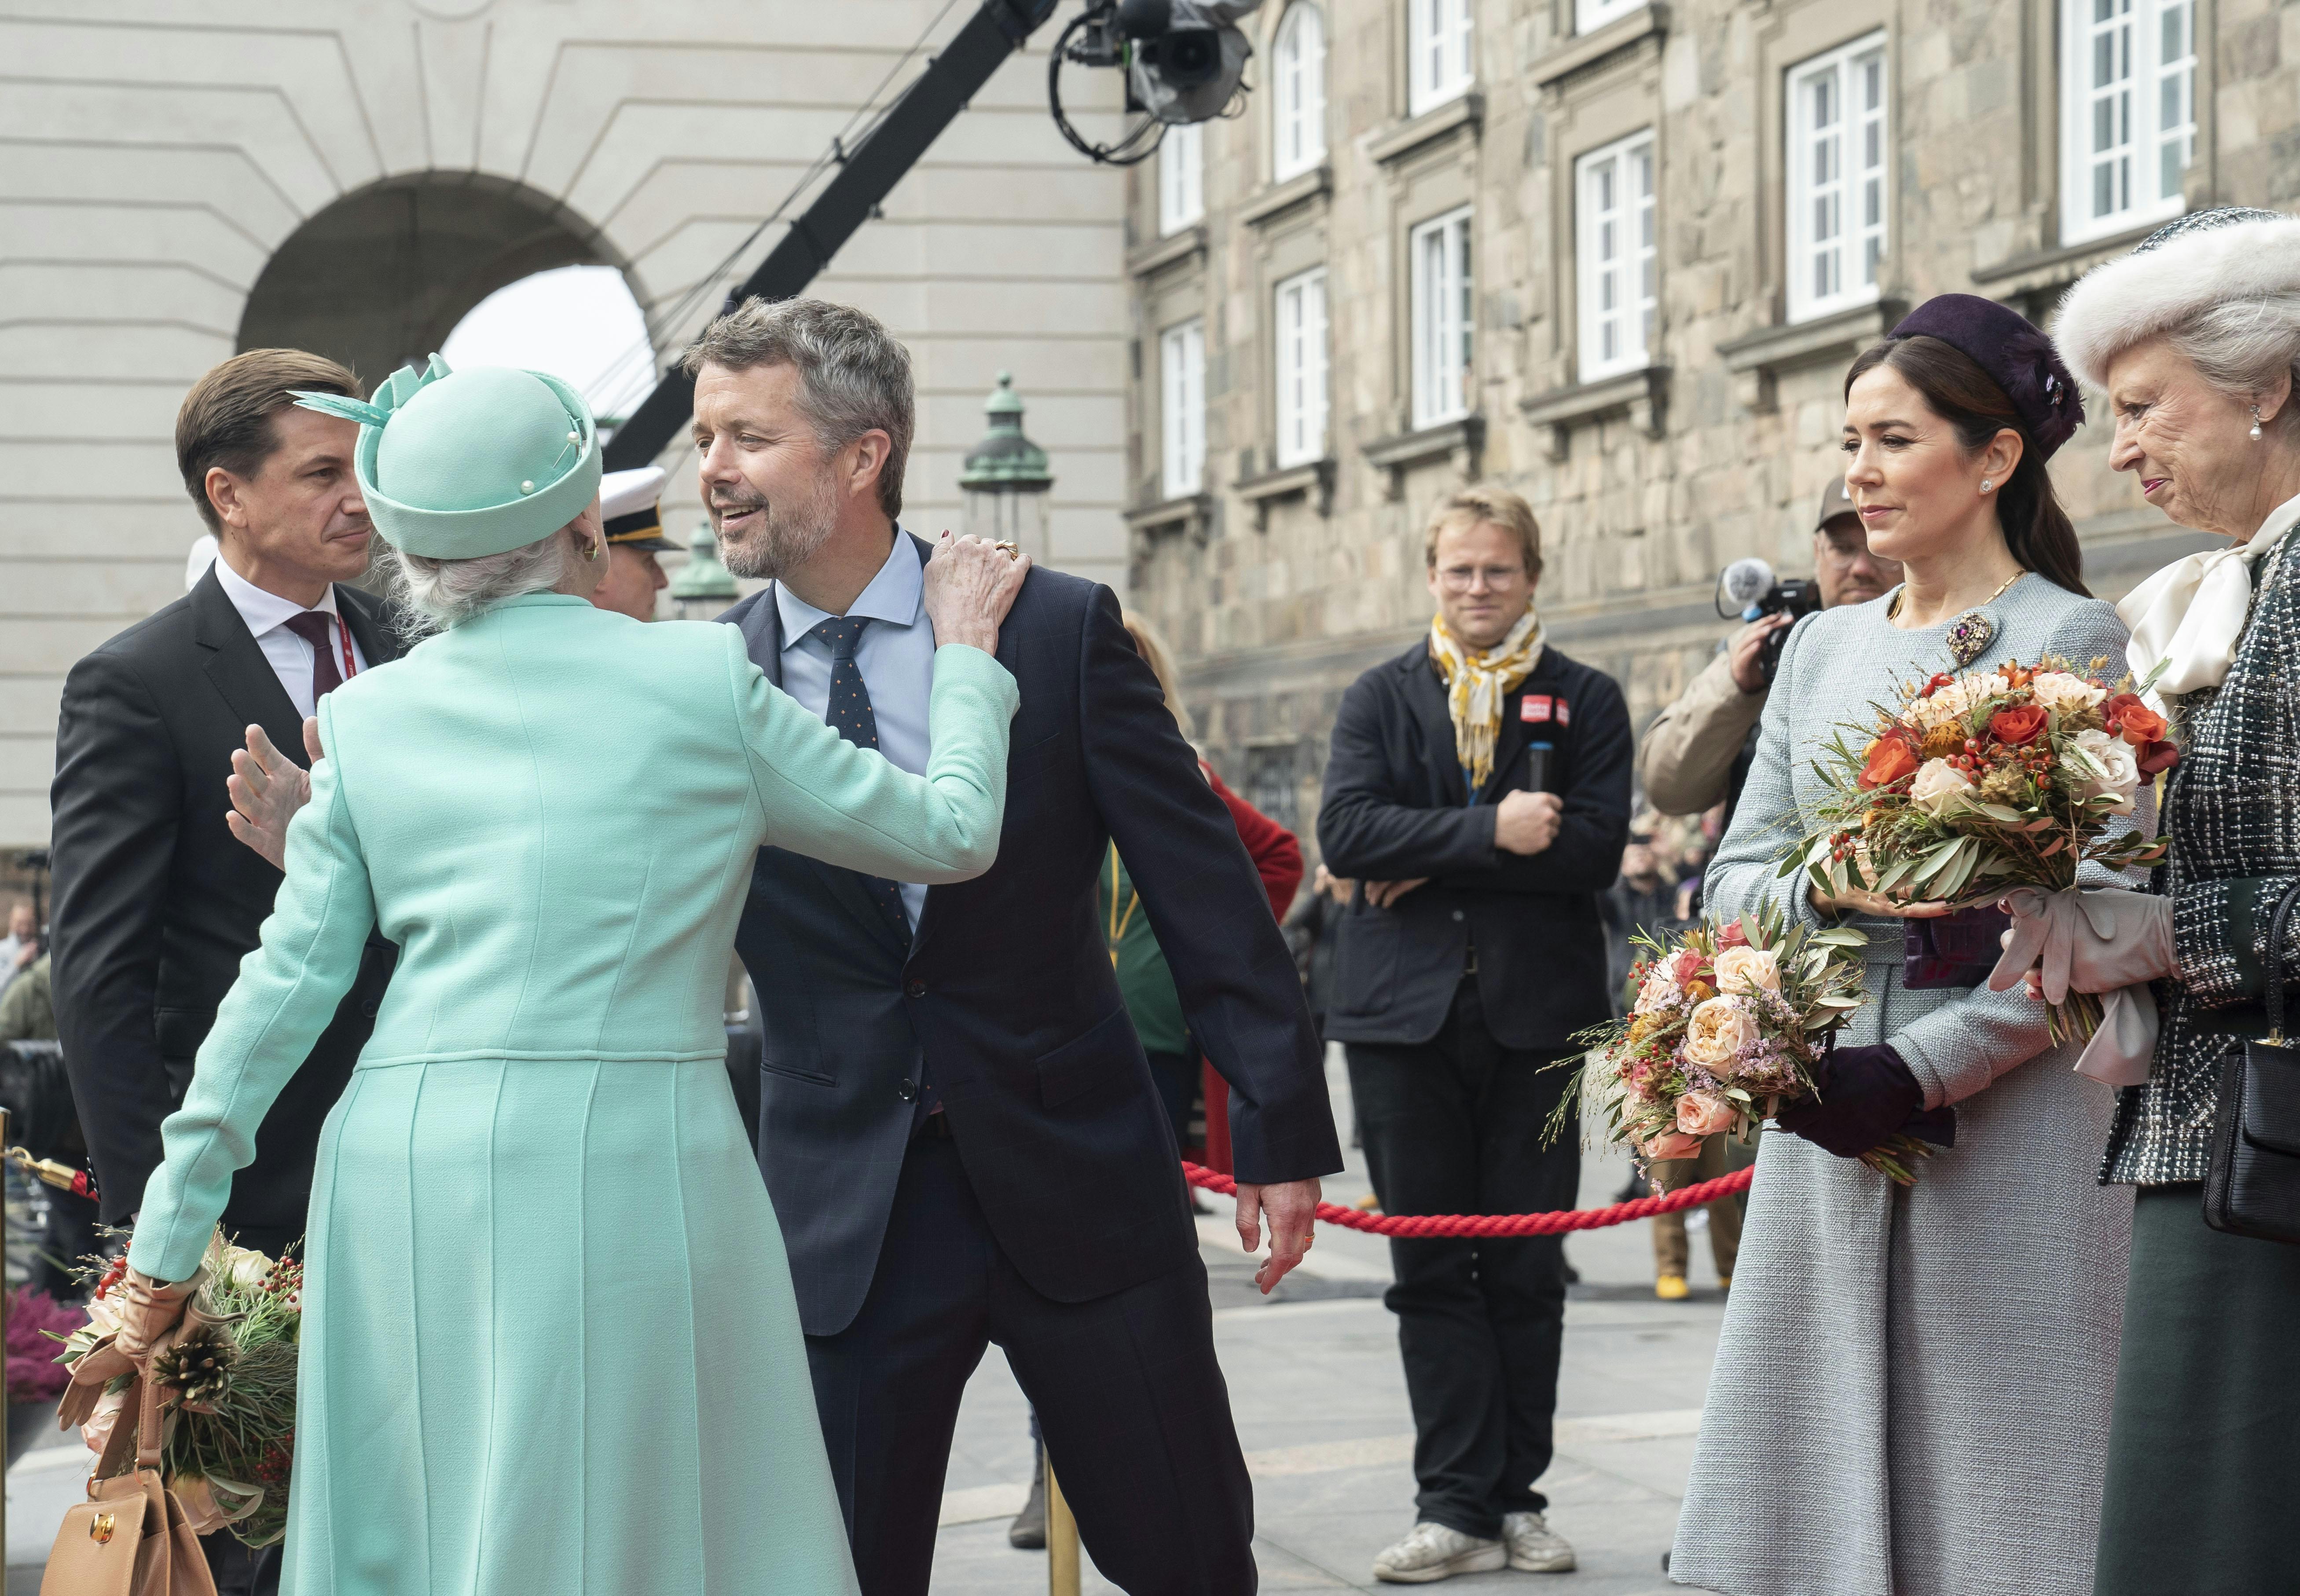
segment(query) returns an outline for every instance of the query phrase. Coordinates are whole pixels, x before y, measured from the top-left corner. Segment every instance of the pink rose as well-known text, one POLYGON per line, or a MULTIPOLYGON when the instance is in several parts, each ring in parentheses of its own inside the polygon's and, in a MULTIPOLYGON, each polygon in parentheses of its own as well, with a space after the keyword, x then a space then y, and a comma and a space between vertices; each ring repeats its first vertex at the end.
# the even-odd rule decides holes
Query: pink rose
POLYGON ((1695 1091, 1679 1097, 1677 1106, 1677 1129, 1683 1135, 1702 1138, 1732 1130, 1740 1119, 1738 1110, 1729 1101, 1714 1093, 1695 1091))
POLYGON ((1694 949, 1687 948, 1679 951, 1671 960, 1671 969, 1677 985, 1681 988, 1689 984, 1702 973, 1705 962, 1703 955, 1694 949))
POLYGON ((1715 937, 1720 952, 1738 947, 1748 946, 1748 938, 1740 920, 1735 919, 1720 929, 1715 937))
POLYGON ((1665 1133, 1644 1142, 1643 1150, 1649 1161, 1662 1161, 1694 1158, 1697 1156, 1704 1138, 1681 1133, 1665 1133))

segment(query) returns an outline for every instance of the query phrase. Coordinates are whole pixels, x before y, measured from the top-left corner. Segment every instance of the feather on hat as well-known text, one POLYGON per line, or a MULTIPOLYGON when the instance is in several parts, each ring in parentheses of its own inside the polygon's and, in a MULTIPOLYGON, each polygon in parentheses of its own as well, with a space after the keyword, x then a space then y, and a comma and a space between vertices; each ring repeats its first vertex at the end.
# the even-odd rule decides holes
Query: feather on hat
POLYGON ((2120 353, 2144 340, 2179 327, 2204 310, 2232 302, 2300 295, 2300 219, 2252 209, 2227 208, 2188 215, 2153 234, 2130 254, 2094 268, 2069 292, 2054 321, 2054 341, 2067 364, 2085 383, 2104 387, 2109 362, 2120 353))

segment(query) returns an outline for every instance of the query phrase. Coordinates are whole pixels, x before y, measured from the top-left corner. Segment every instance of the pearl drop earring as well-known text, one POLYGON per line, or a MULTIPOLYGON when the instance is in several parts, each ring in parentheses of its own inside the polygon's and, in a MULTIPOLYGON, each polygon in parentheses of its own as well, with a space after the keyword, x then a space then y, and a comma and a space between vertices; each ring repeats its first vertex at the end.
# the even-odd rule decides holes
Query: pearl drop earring
POLYGON ((2258 406, 2254 405, 2251 407, 2252 423, 2248 436, 2254 441, 2259 441, 2262 436, 2260 413, 2258 406))

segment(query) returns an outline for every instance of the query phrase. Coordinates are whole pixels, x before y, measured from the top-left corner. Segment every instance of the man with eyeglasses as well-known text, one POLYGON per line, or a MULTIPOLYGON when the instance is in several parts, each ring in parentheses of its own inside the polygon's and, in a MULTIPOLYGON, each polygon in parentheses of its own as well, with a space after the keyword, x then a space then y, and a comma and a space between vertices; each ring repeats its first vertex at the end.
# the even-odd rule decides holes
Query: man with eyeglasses
MULTIPOLYGON (((1318 830, 1327 868, 1360 884, 1340 921, 1327 1036, 1343 1041, 1375 1194, 1389 1214, 1514 1213, 1571 1208, 1579 1187, 1579 1134, 1571 1115, 1554 1143, 1543 1131, 1566 1092, 1572 1034, 1608 1018, 1607 940, 1598 901, 1617 876, 1629 827, 1632 732, 1618 684, 1546 644, 1532 598, 1541 570, 1539 530, 1527 502, 1507 490, 1475 486, 1446 498, 1425 532, 1425 564, 1437 612, 1427 637, 1354 682, 1338 710, 1318 830)), ((1559 1237, 1394 1241, 1390 1292, 1416 1429, 1417 1522, 1372 1567, 1386 1583, 1422 1583, 1505 1567, 1544 1573, 1574 1568, 1573 1549, 1547 1525, 1536 1482, 1549 1466, 1566 1286, 1559 1237)))
MULTIPOLYGON (((1777 613, 1761 617, 1734 635, 1682 694, 1647 726, 1638 755, 1638 774, 1647 802, 1664 815, 1698 815, 1723 802, 1729 817, 1754 756, 1755 729, 1771 686, 1762 662, 1765 642, 1795 623, 1795 614, 1777 613)), ((1821 495, 1813 537, 1815 582, 1823 610, 1880 598, 1901 581, 1900 563, 1870 552, 1866 533, 1840 476, 1832 478, 1821 495)))

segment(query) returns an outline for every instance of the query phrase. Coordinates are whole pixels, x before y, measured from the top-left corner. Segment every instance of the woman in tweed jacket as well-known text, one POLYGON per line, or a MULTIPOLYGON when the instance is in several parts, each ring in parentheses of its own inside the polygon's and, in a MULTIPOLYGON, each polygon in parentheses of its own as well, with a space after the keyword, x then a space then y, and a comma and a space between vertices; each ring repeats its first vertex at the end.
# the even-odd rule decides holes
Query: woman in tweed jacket
POLYGON ((2138 587, 2123 603, 2136 672, 2154 671, 2187 745, 2168 786, 2165 814, 2172 848, 2154 894, 2089 894, 2083 935, 2066 894, 2039 918, 2065 927, 2072 985, 2092 992, 2155 977, 2163 1024, 2148 1079, 2121 1093, 2102 1179, 2138 1188, 2097 1571, 2099 1596, 2232 1596, 2299 1587, 2288 1517, 2300 1492, 2300 1384, 2293 1381, 2291 1351, 2300 1332, 2300 1248, 2207 1229, 2200 1205, 2219 1081, 2233 1040, 2212 1032, 2212 1011, 2261 995, 2270 913, 2300 873, 2300 557, 2292 531, 2300 511, 2300 220, 2225 210, 2186 218, 2088 277, 2068 298, 2055 332, 2071 366, 2106 391, 2117 429, 2111 464, 2136 474, 2144 497, 2179 524, 2219 535, 2233 545, 2190 556, 2138 587), (2116 934, 2092 935, 2095 914, 2116 934))
POLYGON ((2110 607, 2084 594, 2073 531, 2054 499, 2043 457, 2074 428, 2073 385, 2055 370, 2014 402, 1997 370, 2011 359, 2051 360, 2042 335, 2002 306, 1947 295, 1929 303, 1852 368, 1846 431, 1848 485, 1878 553, 1904 561, 1908 582, 1884 599, 1810 616, 1792 632, 1763 717, 1756 761, 1733 824, 1707 877, 1713 914, 1775 909, 1817 926, 1843 910, 1870 935, 1866 977, 1872 997, 1839 1038, 1817 1107, 1788 1111, 1762 1140, 1744 1237, 1672 1558, 1673 1579, 1738 1596, 2078 1596, 2089 1589, 2130 1202, 2088 1178, 2110 1113, 2110 1093, 2071 1072, 2076 1049, 2049 1050, 2043 1010, 2019 993, 1904 987, 1902 906, 1874 899, 1817 907, 1803 877, 1780 878, 1777 863, 1814 823, 1821 748, 1909 679, 2010 659, 2121 657, 2126 636, 2110 607), (1954 1143, 1919 1166, 1914 1187, 1902 1190, 1856 1160, 1917 1114, 1954 1105, 1954 1143))

